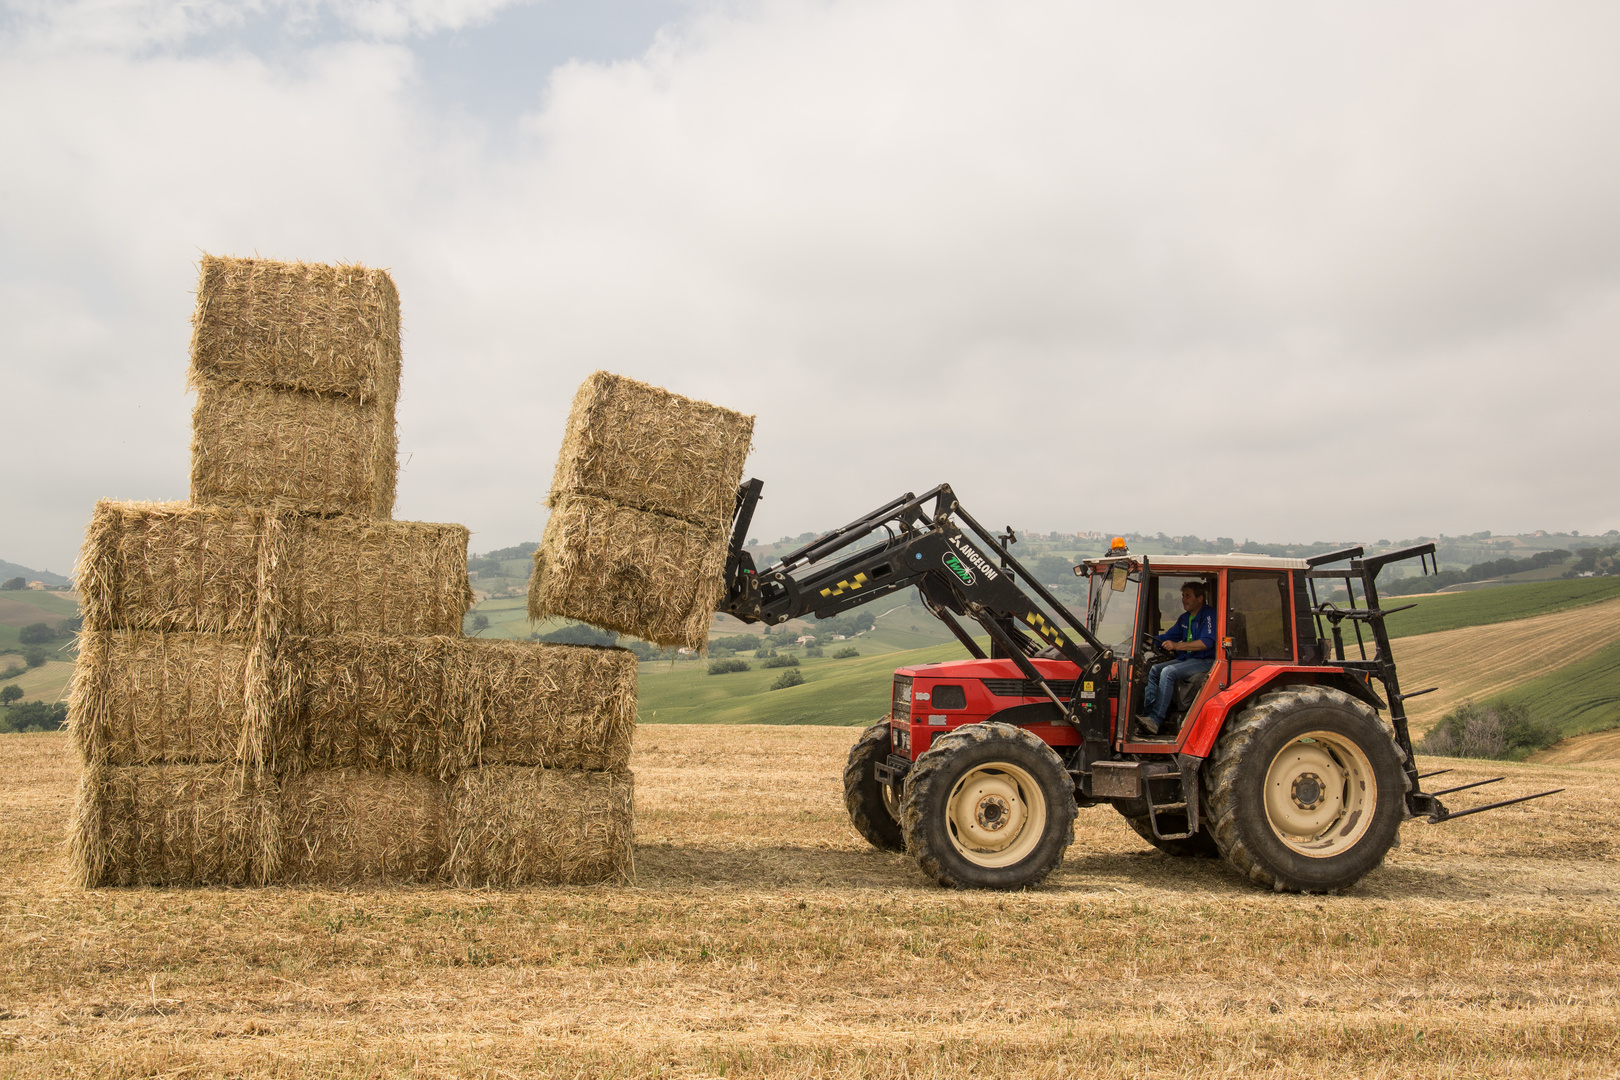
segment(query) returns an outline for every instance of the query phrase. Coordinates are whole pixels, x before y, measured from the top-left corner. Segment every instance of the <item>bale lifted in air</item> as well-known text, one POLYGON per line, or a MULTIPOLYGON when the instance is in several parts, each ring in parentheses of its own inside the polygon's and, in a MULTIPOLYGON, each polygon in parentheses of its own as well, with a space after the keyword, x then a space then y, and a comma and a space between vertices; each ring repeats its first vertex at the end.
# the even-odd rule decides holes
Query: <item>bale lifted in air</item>
POLYGON ((1451 812, 1438 797, 1478 784, 1425 793, 1415 765, 1403 701, 1429 691, 1401 692, 1384 619, 1375 584, 1380 569, 1395 561, 1433 558, 1432 543, 1369 558, 1357 547, 1306 560, 1249 555, 1136 557, 1118 540, 1109 554, 1074 568, 1089 584, 1083 611, 1071 611, 1010 554, 1014 532, 990 533, 961 506, 948 484, 899 498, 759 569, 743 546, 763 484, 751 479, 739 487, 722 609, 744 621, 774 623, 810 614, 825 618, 911 586, 974 658, 896 671, 889 715, 861 734, 845 772, 845 801, 855 828, 877 848, 908 851, 942 886, 1014 888, 1034 886, 1062 861, 1077 807, 1111 803, 1147 841, 1173 856, 1218 855, 1257 884, 1280 891, 1329 892, 1349 887, 1381 863, 1405 819, 1422 816, 1433 824, 1541 795, 1451 812), (1144 724, 1146 686, 1163 658, 1155 653, 1185 587, 1212 609, 1219 651, 1208 670, 1178 684, 1165 724, 1144 724), (1318 599, 1317 581, 1343 580, 1349 606, 1318 599), (992 642, 988 656, 958 618, 975 621, 992 642), (1345 645, 1345 622, 1355 631, 1354 647, 1345 645))

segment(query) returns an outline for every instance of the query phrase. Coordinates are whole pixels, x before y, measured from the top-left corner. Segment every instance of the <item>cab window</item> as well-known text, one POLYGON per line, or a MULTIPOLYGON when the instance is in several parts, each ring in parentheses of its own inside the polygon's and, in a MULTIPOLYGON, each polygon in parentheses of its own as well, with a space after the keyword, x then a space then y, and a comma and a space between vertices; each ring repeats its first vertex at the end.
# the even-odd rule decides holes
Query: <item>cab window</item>
POLYGON ((1234 571, 1229 572, 1227 634, 1232 640, 1234 658, 1284 660, 1292 658, 1289 628, 1289 595, 1286 574, 1265 571, 1234 571))

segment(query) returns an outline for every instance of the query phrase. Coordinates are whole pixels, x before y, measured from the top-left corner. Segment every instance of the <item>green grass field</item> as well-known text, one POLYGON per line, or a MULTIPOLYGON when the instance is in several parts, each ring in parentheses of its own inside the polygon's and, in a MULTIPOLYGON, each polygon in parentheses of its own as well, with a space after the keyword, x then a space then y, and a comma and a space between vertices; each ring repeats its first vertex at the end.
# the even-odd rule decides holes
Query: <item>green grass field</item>
POLYGON ((1620 596, 1620 577, 1537 582, 1457 593, 1414 598, 1390 597, 1382 605, 1392 608, 1409 602, 1417 605, 1414 609, 1394 614, 1387 619, 1390 636, 1396 638, 1516 620, 1560 611, 1620 596))
POLYGON ((639 679, 639 719, 641 723, 803 724, 865 726, 886 714, 894 669, 908 665, 968 658, 962 646, 954 642, 911 650, 886 650, 850 659, 812 658, 801 660, 802 685, 773 691, 768 688, 782 673, 782 669, 763 669, 755 661, 751 671, 709 676, 707 661, 666 661, 642 664, 639 679))
POLYGON ((1501 700, 1506 704, 1524 706, 1535 716, 1552 720, 1566 737, 1613 729, 1620 726, 1620 641, 1583 660, 1560 668, 1509 691, 1501 700))
MULTIPOLYGON (((78 614, 76 602, 50 593, 30 590, 0 591, 0 652, 19 652, 22 647, 19 641, 20 630, 25 626, 42 622, 55 626, 78 614)), ((52 651, 63 642, 57 641, 46 644, 47 652, 52 651)), ((5 667, 5 661, 0 660, 0 668, 5 667)))

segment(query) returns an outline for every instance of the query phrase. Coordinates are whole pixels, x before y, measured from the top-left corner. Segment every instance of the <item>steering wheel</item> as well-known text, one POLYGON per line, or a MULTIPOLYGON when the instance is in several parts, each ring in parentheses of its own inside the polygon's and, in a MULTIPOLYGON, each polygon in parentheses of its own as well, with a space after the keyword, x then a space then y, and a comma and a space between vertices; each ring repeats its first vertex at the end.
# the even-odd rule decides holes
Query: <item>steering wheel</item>
POLYGON ((1173 654, 1153 635, 1144 633, 1142 641, 1150 655, 1157 657, 1166 657, 1173 654))

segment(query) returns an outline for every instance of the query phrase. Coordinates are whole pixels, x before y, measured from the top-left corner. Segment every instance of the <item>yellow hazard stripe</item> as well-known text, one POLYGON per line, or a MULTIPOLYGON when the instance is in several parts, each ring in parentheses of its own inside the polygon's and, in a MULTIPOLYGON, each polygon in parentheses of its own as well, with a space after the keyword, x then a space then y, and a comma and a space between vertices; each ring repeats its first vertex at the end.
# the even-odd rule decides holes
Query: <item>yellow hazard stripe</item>
POLYGON ((839 581, 836 586, 826 588, 820 591, 820 597, 835 597, 849 591, 854 591, 862 588, 868 579, 864 573, 859 573, 851 580, 839 581))

